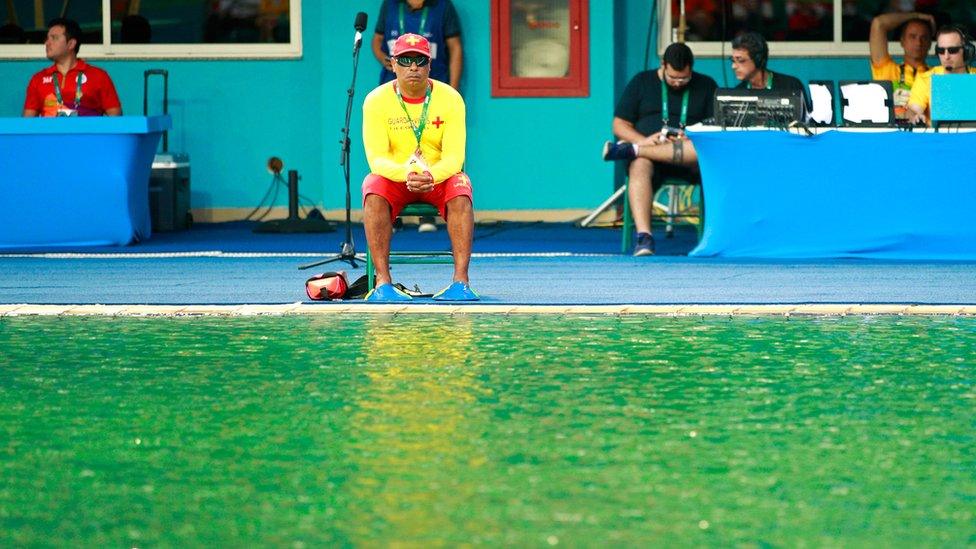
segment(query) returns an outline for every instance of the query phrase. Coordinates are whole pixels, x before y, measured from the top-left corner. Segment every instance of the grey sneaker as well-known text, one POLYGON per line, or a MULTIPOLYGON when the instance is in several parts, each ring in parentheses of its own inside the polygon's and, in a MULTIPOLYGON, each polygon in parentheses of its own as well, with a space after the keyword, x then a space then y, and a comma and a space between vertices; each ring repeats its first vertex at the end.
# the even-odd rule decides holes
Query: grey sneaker
POLYGON ((618 142, 606 141, 603 147, 603 151, 602 156, 604 161, 631 160, 636 158, 636 152, 634 144, 627 142, 618 142))
POLYGON ((655 251, 655 243, 652 235, 647 233, 638 233, 637 237, 637 241, 634 248, 633 257, 645 256, 654 255, 655 251))
POLYGON ((419 221, 418 232, 437 232, 437 227, 435 223, 435 219, 431 217, 420 217, 419 221))

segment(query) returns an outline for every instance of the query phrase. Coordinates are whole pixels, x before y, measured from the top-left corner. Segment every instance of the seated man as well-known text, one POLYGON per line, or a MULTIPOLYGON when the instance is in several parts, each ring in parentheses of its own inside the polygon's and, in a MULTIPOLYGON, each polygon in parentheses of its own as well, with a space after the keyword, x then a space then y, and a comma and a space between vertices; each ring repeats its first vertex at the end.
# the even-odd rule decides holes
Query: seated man
POLYGON ((46 56, 55 64, 33 75, 28 85, 23 113, 25 117, 46 116, 118 116, 122 114, 121 105, 113 83, 105 71, 88 64, 77 56, 80 48, 81 30, 77 22, 68 19, 58 18, 49 23, 45 46, 46 56))
POLYGON ((406 204, 422 201, 436 206, 446 221, 454 258, 454 275, 452 284, 434 296, 435 300, 471 301, 480 299, 469 287, 468 273, 474 224, 470 179, 461 171, 465 154, 465 106, 460 94, 451 86, 429 78, 431 54, 429 41, 421 36, 408 33, 397 38, 391 53, 396 80, 380 85, 365 98, 363 108, 363 138, 366 155, 371 171, 363 183, 365 232, 376 270, 376 288, 366 297, 367 301, 407 301, 413 298, 396 289, 391 282, 389 256, 393 221, 406 204))
POLYGON ((904 119, 908 117, 907 106, 911 88, 917 76, 929 69, 926 63, 926 57, 930 48, 935 21, 932 15, 913 12, 907 13, 893 12, 879 15, 872 20, 869 43, 870 47, 872 78, 876 80, 887 80, 892 82, 894 95, 894 110, 896 119, 904 119), (900 65, 893 60, 888 51, 888 33, 901 26, 900 42, 904 52, 903 61, 900 65))
POLYGON ((737 79, 741 81, 735 88, 740 89, 761 89, 791 91, 799 91, 806 107, 806 112, 810 111, 805 86, 796 77, 771 71, 767 67, 769 56, 769 50, 767 42, 758 32, 747 32, 736 37, 732 42, 732 69, 737 79))
POLYGON ((653 193, 667 175, 671 175, 691 180, 698 180, 697 162, 685 162, 673 156, 672 152, 678 150, 673 144, 684 139, 683 128, 712 116, 713 98, 717 85, 712 78, 693 71, 694 55, 685 43, 673 43, 666 49, 659 68, 639 73, 628 84, 615 110, 613 121, 613 133, 622 143, 607 142, 604 147, 604 160, 615 160, 621 154, 631 160, 628 170, 629 180, 629 197, 637 235, 634 256, 652 255, 654 251, 651 218, 653 193), (628 157, 626 149, 621 153, 616 151, 642 145, 663 147, 664 157, 628 157))
POLYGON ((956 26, 943 26, 936 32, 936 53, 941 65, 917 76, 913 85, 908 103, 909 119, 914 124, 931 124, 930 116, 931 98, 931 79, 934 75, 976 73, 976 69, 967 66, 973 61, 974 47, 964 29, 956 26))

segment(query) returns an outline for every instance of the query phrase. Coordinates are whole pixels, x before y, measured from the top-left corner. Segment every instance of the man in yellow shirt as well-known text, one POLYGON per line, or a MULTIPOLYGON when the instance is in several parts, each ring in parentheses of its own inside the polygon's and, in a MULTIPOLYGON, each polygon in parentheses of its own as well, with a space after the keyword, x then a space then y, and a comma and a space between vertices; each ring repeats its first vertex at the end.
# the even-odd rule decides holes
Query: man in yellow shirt
POLYGON ((930 124, 931 90, 931 78, 935 75, 976 73, 976 69, 967 66, 973 61, 975 50, 967 34, 961 27, 951 25, 942 27, 936 32, 936 51, 941 66, 936 67, 925 73, 919 75, 912 88, 908 104, 909 114, 909 120, 915 124, 930 124))
POLYGON ((914 12, 904 13, 894 12, 879 15, 872 20, 869 40, 871 60, 872 78, 876 80, 887 80, 892 82, 894 95, 894 109, 896 118, 903 119, 908 118, 907 105, 911 88, 917 76, 928 70, 926 60, 932 41, 932 33, 935 27, 935 21, 933 15, 914 12), (888 34, 901 26, 900 42, 904 52, 903 62, 899 64, 894 61, 888 52, 888 34))
POLYGON ((425 37, 408 33, 396 39, 391 55, 396 80, 380 85, 365 98, 363 108, 363 142, 371 172, 363 181, 364 223, 368 244, 376 270, 376 288, 366 297, 367 301, 409 301, 411 297, 395 289, 391 282, 389 255, 393 221, 406 204, 423 201, 436 206, 446 221, 454 258, 453 284, 433 296, 435 300, 456 301, 476 301, 480 297, 470 289, 468 275, 474 224, 471 181, 461 170, 464 161, 466 136, 464 103, 459 93, 449 85, 429 77, 431 56, 430 45, 425 37))

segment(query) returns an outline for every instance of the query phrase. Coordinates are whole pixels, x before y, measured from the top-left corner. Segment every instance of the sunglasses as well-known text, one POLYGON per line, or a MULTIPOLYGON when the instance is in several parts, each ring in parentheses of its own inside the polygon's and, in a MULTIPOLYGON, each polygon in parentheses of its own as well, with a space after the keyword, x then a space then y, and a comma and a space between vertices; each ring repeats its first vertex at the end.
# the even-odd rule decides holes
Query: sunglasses
POLYGON ((946 53, 951 54, 958 54, 963 48, 963 46, 955 46, 951 47, 936 47, 935 51, 937 55, 941 55, 946 53))
POLYGON ((430 58, 422 55, 416 56, 399 56, 395 58, 397 64, 403 67, 408 67, 412 64, 415 64, 419 67, 424 67, 430 62, 430 58))

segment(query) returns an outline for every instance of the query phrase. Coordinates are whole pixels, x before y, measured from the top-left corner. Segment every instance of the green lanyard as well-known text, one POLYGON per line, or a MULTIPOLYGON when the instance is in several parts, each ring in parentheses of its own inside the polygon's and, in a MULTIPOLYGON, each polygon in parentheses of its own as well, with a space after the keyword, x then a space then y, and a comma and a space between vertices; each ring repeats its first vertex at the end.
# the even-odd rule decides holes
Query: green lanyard
MULTIPOLYGON (((774 74, 771 72, 766 72, 767 77, 767 81, 765 87, 765 89, 770 90, 772 89, 773 79, 774 74)), ((748 89, 753 89, 753 88, 750 82, 748 85, 748 89)))
MULTIPOLYGON (((417 34, 422 36, 425 34, 425 30, 428 14, 428 6, 423 6, 421 14, 421 18, 417 34)), ((399 6, 399 32, 401 36, 405 33, 405 2, 401 2, 399 6)))
MULTIPOLYGON (((663 79, 661 80, 662 94, 662 113, 663 127, 668 127, 669 123, 668 99, 667 87, 663 79)), ((682 104, 679 122, 679 128, 684 128, 686 125, 690 90, 686 87, 683 94, 682 100, 682 104)))
MULTIPOLYGON (((83 73, 79 71, 76 84, 75 105, 75 110, 79 109, 81 105, 82 93, 82 79, 83 73)), ((64 106, 60 85, 57 72, 53 73, 53 81, 55 94, 59 105, 64 106)))
POLYGON ((397 98, 401 107, 406 115, 417 141, 418 147, 420 147, 422 134, 427 122, 429 105, 431 96, 431 90, 432 86, 428 84, 426 92, 419 124, 415 124, 410 115, 404 102, 400 91, 398 87, 396 89, 397 98))

